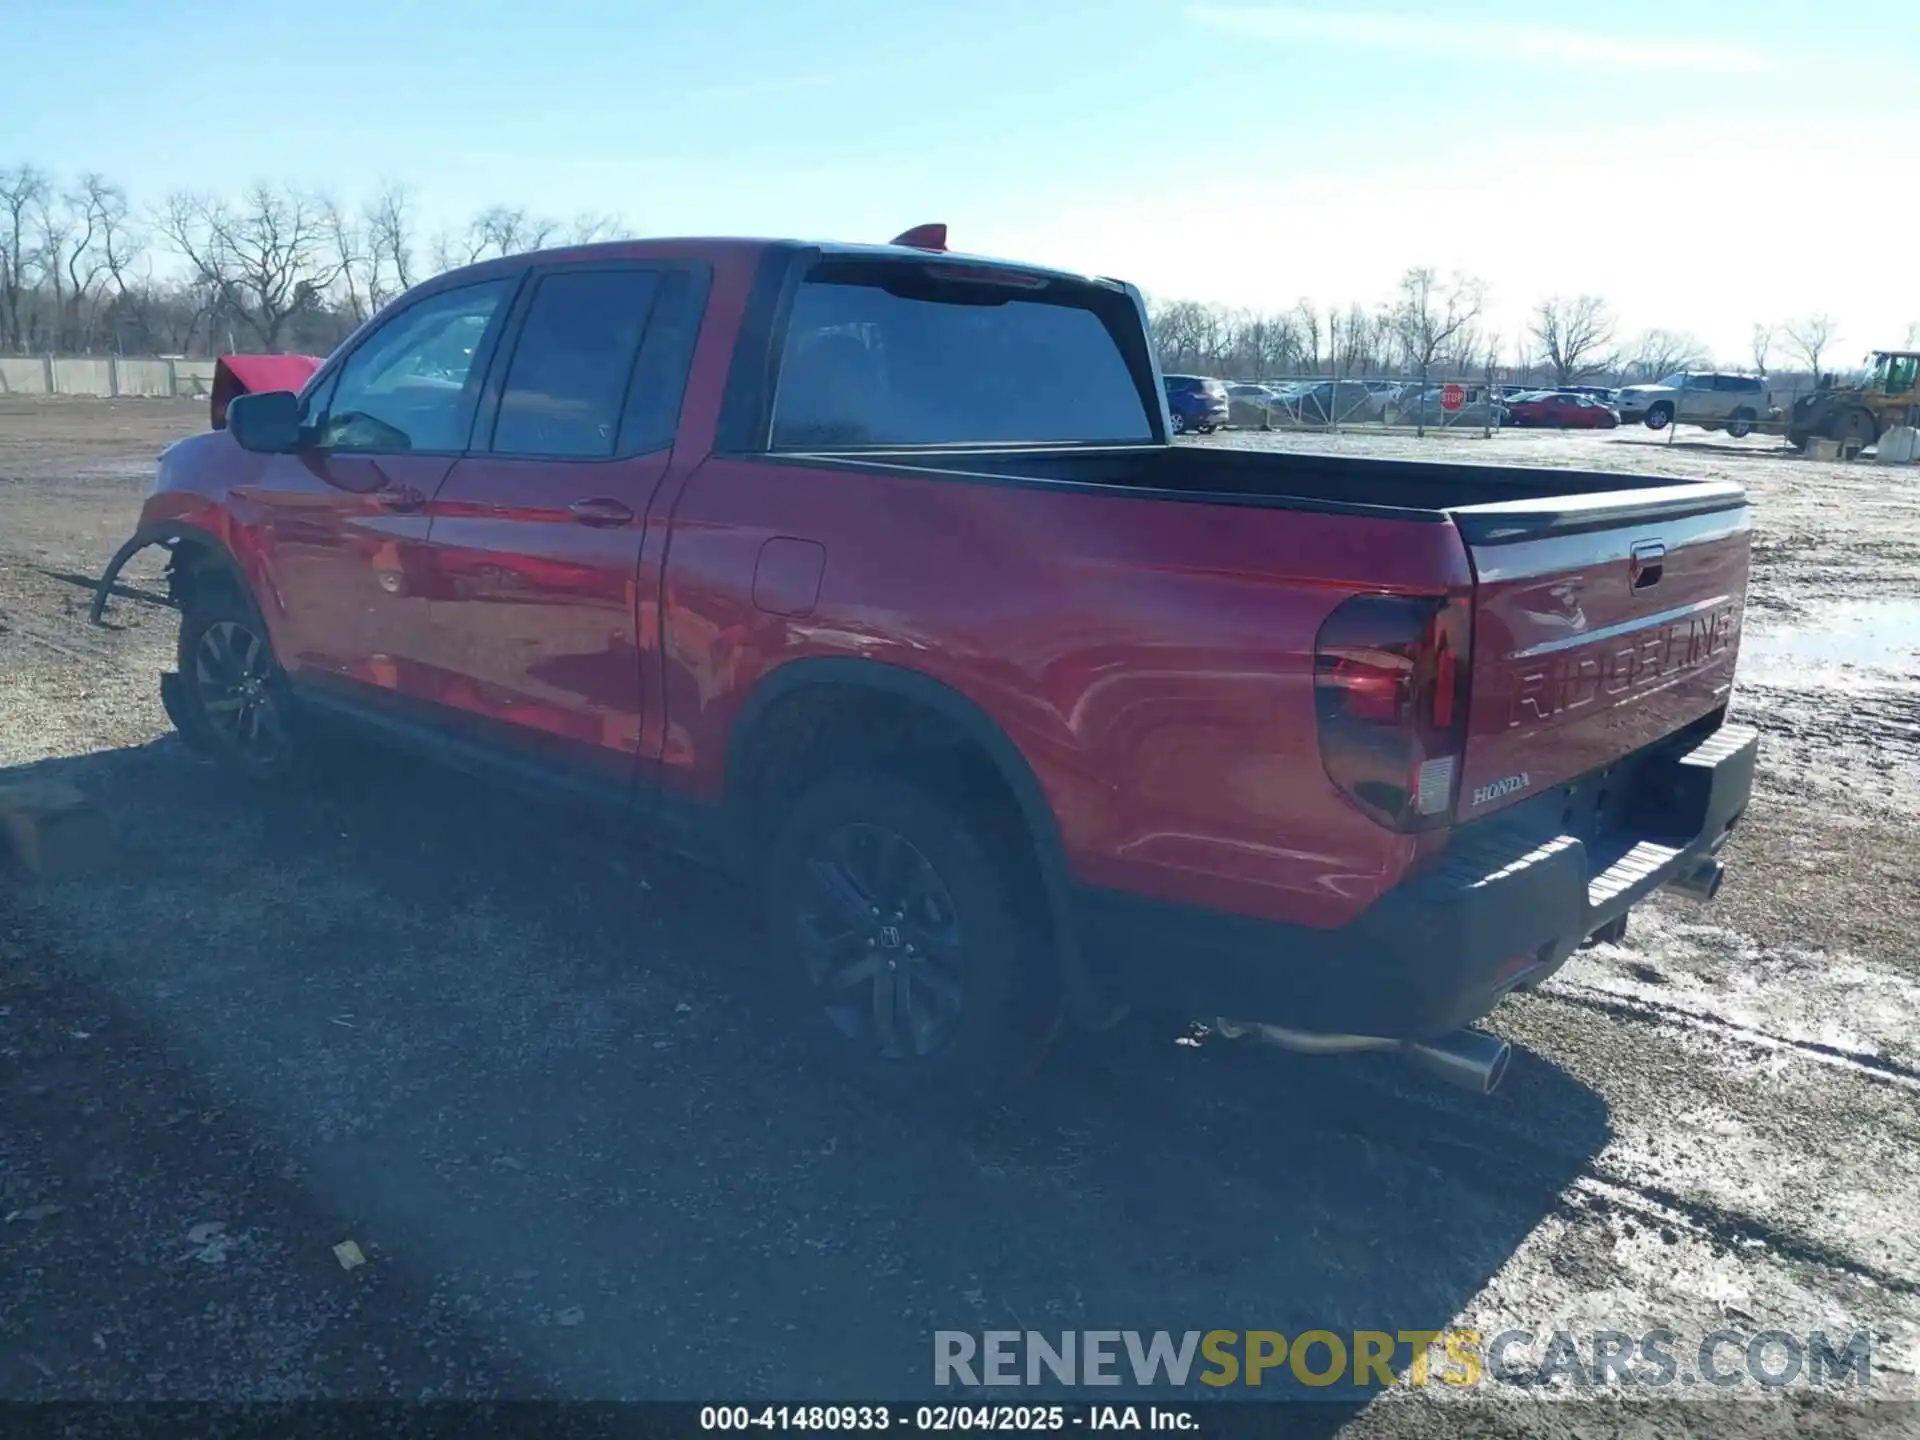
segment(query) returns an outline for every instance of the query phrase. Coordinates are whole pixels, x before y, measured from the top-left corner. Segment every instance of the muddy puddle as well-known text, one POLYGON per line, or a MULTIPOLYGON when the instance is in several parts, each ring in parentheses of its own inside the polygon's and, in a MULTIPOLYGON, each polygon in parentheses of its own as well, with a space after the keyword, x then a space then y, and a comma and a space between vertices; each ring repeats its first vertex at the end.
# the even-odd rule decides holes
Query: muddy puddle
POLYGON ((1776 685, 1806 685, 1836 682, 1920 687, 1920 597, 1837 600, 1819 605, 1790 624, 1753 619, 1742 635, 1739 665, 1741 679, 1776 685))

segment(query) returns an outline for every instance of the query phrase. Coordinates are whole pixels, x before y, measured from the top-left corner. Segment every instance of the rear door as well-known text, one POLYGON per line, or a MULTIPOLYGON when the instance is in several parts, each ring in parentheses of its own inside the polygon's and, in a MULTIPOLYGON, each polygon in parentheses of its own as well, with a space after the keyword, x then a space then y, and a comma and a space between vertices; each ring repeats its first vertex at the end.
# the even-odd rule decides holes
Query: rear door
POLYGON ((1456 815, 1466 822, 1606 766, 1726 705, 1731 692, 1749 563, 1749 515, 1740 493, 1702 500, 1677 487, 1456 510, 1476 574, 1469 732, 1456 815))
POLYGON ((471 452, 456 464, 433 501, 427 543, 432 582, 428 607, 432 695, 447 722, 549 766, 550 778, 594 786, 631 784, 643 748, 658 754, 658 725, 649 746, 643 678, 651 645, 642 630, 642 561, 650 507, 667 471, 700 294, 699 276, 687 269, 619 263, 552 267, 536 272, 509 331, 510 349, 488 384, 471 452))

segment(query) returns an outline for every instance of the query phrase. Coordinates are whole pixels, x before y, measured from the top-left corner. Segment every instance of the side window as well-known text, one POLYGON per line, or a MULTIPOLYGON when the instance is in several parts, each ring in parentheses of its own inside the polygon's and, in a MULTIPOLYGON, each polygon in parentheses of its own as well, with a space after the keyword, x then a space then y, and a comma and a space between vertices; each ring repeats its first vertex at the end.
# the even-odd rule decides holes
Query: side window
POLYGON ((310 431, 324 420, 339 381, 340 369, 335 369, 320 385, 304 397, 301 409, 302 427, 310 431))
POLYGON ((382 326, 348 357, 316 426, 316 444, 322 449, 381 453, 459 451, 465 448, 472 401, 479 378, 475 365, 491 323, 514 289, 515 281, 502 278, 442 292, 414 304, 382 326))
POLYGON ((497 454, 604 460, 615 453, 624 401, 661 277, 649 269, 551 272, 539 280, 506 375, 492 437, 492 450, 497 454))
POLYGON ((1688 388, 1692 390, 1704 390, 1709 391, 1715 389, 1715 377, 1710 374, 1693 374, 1688 377, 1688 388))
POLYGON ((704 311, 707 283, 704 273, 670 269, 663 273, 634 372, 621 424, 620 454, 641 454, 671 444, 678 429, 682 400, 704 311))

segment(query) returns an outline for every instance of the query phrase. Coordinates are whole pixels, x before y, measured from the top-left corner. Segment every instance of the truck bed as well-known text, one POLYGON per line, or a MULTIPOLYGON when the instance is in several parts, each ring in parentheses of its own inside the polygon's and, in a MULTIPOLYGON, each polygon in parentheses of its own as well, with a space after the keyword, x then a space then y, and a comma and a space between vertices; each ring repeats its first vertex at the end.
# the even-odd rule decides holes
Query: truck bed
POLYGON ((1204 447, 1147 445, 1136 447, 953 447, 822 453, 819 460, 1023 483, 1125 488, 1160 498, 1359 513, 1406 519, 1453 519, 1470 543, 1707 512, 1741 506, 1745 491, 1734 483, 1575 470, 1204 447))

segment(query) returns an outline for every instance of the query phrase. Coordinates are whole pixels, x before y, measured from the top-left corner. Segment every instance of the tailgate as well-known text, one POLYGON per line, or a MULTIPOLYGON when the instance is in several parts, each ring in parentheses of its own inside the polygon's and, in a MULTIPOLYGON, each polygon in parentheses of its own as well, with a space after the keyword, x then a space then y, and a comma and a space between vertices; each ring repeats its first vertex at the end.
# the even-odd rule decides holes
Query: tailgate
POLYGON ((1476 583, 1468 735, 1456 814, 1463 823, 1619 760, 1724 705, 1730 696, 1749 565, 1749 519, 1743 490, 1735 484, 1713 483, 1461 508, 1453 513, 1472 560, 1476 583))

